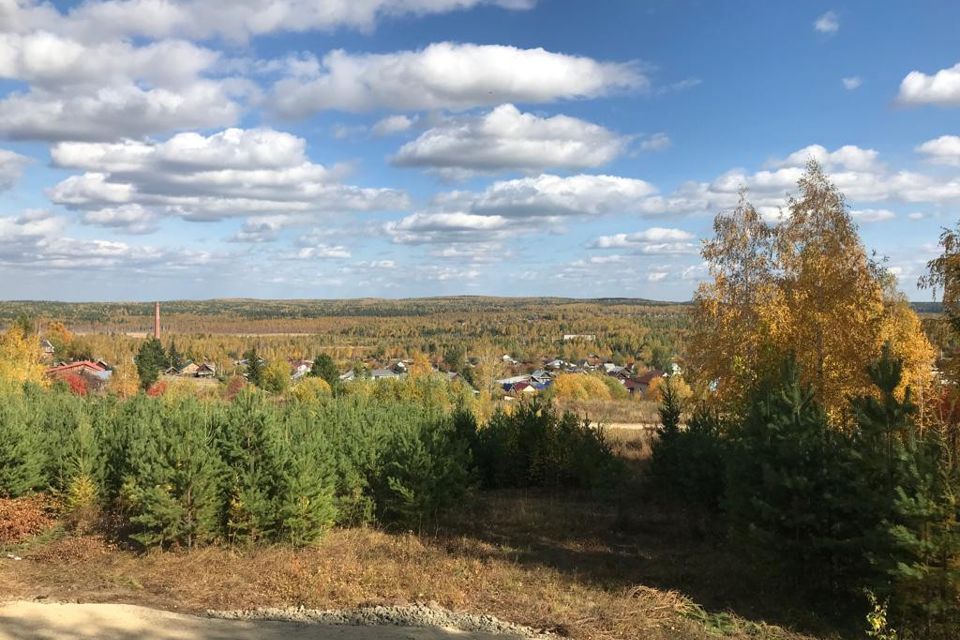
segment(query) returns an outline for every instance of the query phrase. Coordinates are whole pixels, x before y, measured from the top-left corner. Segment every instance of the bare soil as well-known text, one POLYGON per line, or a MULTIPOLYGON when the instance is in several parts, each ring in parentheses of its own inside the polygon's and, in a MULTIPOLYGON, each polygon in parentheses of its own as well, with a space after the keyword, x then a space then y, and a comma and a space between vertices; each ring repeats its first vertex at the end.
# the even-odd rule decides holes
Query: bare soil
POLYGON ((447 640, 498 640, 506 638, 530 638, 530 634, 516 632, 502 633, 494 631, 464 630, 456 626, 375 624, 336 624, 315 622, 302 615, 296 620, 266 620, 253 615, 244 619, 189 615, 124 604, 49 603, 18 601, 0 605, 0 640, 74 640, 87 639, 110 640, 276 640, 447 640))

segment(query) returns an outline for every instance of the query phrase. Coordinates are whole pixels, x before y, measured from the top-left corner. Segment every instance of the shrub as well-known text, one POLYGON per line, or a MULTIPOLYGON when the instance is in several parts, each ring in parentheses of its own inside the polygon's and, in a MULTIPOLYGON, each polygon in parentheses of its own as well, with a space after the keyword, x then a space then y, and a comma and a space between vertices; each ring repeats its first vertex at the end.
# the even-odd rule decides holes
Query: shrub
POLYGON ((294 385, 291 393, 294 398, 301 402, 312 402, 317 400, 322 397, 327 397, 332 395, 332 388, 324 378, 320 377, 305 377, 294 385))
POLYGON ((615 468, 613 456, 600 428, 595 428, 569 411, 559 416, 552 405, 535 401, 522 403, 510 414, 497 411, 486 426, 478 431, 475 447, 475 456, 485 487, 547 487, 596 488, 609 479, 615 468))
POLYGON ((77 374, 70 373, 70 374, 65 375, 63 379, 70 392, 78 396, 85 396, 88 392, 88 386, 86 380, 77 374))
POLYGON ((702 408, 694 412, 685 427, 681 429, 681 418, 684 410, 683 389, 678 379, 668 378, 662 385, 659 392, 662 399, 660 410, 661 423, 657 439, 653 442, 650 473, 657 486, 659 493, 681 499, 684 504, 715 511, 719 509, 725 486, 726 457, 725 426, 717 414, 702 408))
POLYGON ((608 392, 609 398, 613 400, 624 400, 629 398, 630 393, 624 384, 618 379, 614 377, 605 375, 600 377, 600 379, 606 387, 608 392))
POLYGON ((291 374, 289 365, 284 361, 278 360, 268 364, 263 370, 261 379, 259 386, 267 392, 279 395, 285 393, 291 387, 291 374))
POLYGON ((571 374, 565 373, 557 376, 554 380, 552 387, 552 392, 557 399, 566 400, 608 400, 612 397, 610 389, 605 382, 606 376, 578 373, 571 374))

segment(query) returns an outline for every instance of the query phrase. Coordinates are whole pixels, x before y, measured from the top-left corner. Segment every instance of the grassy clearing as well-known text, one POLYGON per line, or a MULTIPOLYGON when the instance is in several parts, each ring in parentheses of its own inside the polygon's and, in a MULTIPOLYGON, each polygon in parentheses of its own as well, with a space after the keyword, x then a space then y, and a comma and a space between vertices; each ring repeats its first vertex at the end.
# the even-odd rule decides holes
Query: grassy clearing
MULTIPOLYGON (((299 550, 277 546, 240 550, 212 547, 189 552, 133 553, 98 537, 42 536, 14 547, 22 561, 0 560, 0 597, 123 602, 190 611, 289 605, 324 608, 431 601, 452 609, 494 616, 579 639, 697 640, 720 637, 800 640, 812 638, 758 622, 774 610, 784 614, 783 602, 757 591, 740 574, 737 561, 689 526, 685 514, 663 510, 628 487, 603 500, 587 494, 504 491, 481 493, 464 509, 426 530, 397 532, 360 528, 334 530, 315 547, 299 550)), ((610 432, 610 439, 632 466, 641 465, 649 438, 644 432, 610 432)))
POLYGON ((658 403, 641 399, 630 398, 623 400, 580 400, 576 401, 558 400, 557 405, 561 411, 566 410, 572 411, 593 421, 608 424, 614 423, 635 424, 655 424, 659 422, 658 403))

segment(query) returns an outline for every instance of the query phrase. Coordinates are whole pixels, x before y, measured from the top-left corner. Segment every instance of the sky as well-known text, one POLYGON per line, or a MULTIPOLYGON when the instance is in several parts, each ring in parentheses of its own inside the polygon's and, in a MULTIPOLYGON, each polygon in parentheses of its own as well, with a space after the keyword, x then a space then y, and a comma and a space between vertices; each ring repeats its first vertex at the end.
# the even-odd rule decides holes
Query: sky
POLYGON ((932 293, 915 288, 926 262, 936 256, 939 232, 960 220, 960 3, 953 0, 795 2, 760 0, 251 0, 89 0, 80 3, 0 0, 0 298, 78 301, 241 297, 332 298, 468 295, 616 297, 687 300, 707 272, 698 252, 716 214, 735 205, 741 188, 765 215, 775 219, 810 157, 818 160, 843 192, 868 249, 885 258, 908 298, 929 301, 932 293))

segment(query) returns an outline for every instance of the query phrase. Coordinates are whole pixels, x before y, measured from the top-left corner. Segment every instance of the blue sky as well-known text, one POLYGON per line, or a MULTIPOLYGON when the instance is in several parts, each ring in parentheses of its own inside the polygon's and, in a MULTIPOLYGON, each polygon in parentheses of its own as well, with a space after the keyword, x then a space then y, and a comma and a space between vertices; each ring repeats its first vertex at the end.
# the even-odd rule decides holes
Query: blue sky
POLYGON ((70 3, 0 0, 0 296, 7 298, 94 300, 233 297, 395 297, 456 294, 616 296, 687 300, 705 272, 697 251, 716 213, 732 205, 741 186, 764 214, 775 216, 809 156, 819 159, 847 197, 868 248, 886 256, 910 298, 927 299, 914 283, 935 251, 939 229, 960 219, 960 3, 954 2, 820 2, 616 0, 253 0, 228 4, 195 0, 92 0, 70 3))

